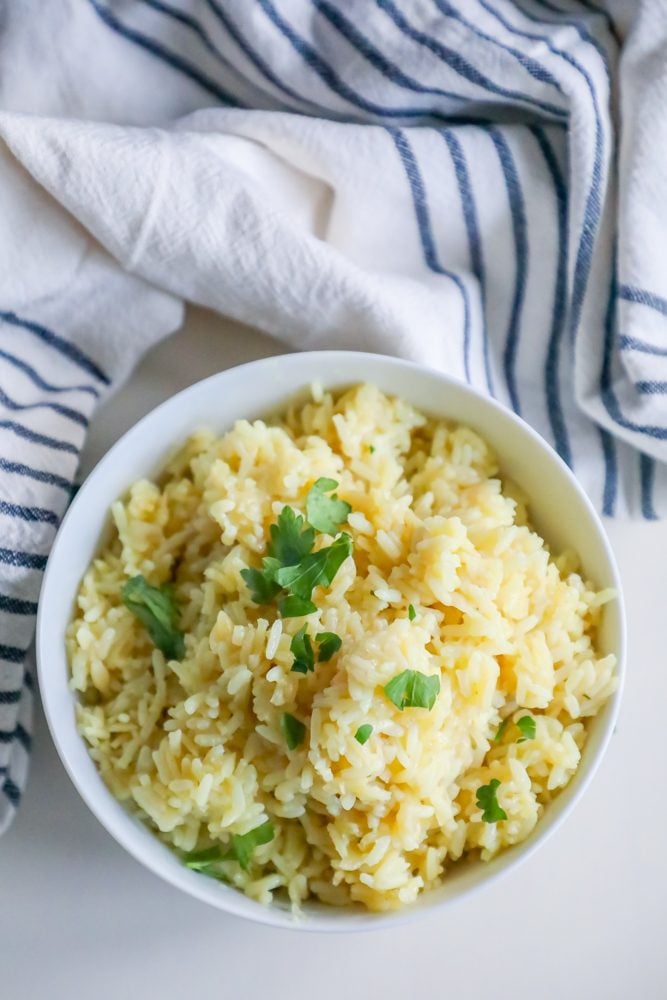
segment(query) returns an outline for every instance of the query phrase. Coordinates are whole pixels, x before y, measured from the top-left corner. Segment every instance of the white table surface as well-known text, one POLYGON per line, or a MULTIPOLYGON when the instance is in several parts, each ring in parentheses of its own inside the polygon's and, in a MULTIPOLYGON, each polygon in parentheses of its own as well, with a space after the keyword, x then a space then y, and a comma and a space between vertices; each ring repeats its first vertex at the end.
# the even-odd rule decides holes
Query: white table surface
MULTIPOLYGON (((609 751, 584 800, 562 829, 518 870, 454 909, 404 927, 358 935, 318 936, 257 926, 218 912, 168 886, 123 852, 86 809, 58 760, 41 713, 37 717, 32 773, 18 819, 0 842, 0 999, 5 1000, 207 1000, 213 998, 280 1000, 392 1000, 404 996, 458 1000, 581 1000, 655 1000, 667 997, 666 860, 667 601, 666 597, 667 525, 609 523, 608 528, 625 583, 630 632, 628 681, 620 721, 609 751)), ((95 417, 83 464, 84 474, 124 430, 168 395, 215 371, 282 350, 269 339, 194 309, 184 331, 152 351, 128 384, 95 417)))

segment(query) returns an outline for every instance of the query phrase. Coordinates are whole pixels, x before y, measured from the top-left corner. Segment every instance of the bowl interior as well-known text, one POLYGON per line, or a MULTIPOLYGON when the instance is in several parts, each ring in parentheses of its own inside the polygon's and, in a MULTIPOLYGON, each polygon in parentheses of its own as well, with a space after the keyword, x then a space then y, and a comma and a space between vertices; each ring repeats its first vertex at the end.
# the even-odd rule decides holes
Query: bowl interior
MULTIPOLYGON (((46 715, 57 749, 79 792, 100 821, 128 851, 162 877, 191 894, 228 911, 273 925, 296 926, 287 907, 266 908, 227 886, 191 872, 108 793, 74 725, 74 695, 69 691, 64 632, 73 612, 77 589, 108 523, 109 507, 136 479, 158 472, 173 449, 197 427, 208 426, 221 433, 240 417, 252 418, 280 411, 297 393, 305 393, 310 383, 317 380, 327 388, 338 388, 362 381, 373 382, 386 392, 401 396, 428 413, 468 425, 478 431, 497 452, 502 472, 516 482, 529 496, 531 521, 554 549, 572 548, 579 554, 585 573, 599 587, 620 587, 614 560, 598 517, 568 469, 538 435, 508 411, 455 380, 397 359, 349 352, 316 352, 269 358, 220 373, 181 392, 147 415, 114 446, 84 483, 61 526, 48 563, 39 604, 37 646, 40 687, 46 715)), ((400 921, 439 904, 451 902, 500 874, 528 855, 559 824, 581 793, 597 766, 615 722, 621 686, 590 725, 588 740, 579 770, 563 793, 548 807, 532 837, 487 864, 473 863, 454 868, 442 887, 424 894, 412 907, 387 915, 309 905, 296 925, 307 930, 354 930, 400 921)), ((621 596, 605 609, 600 637, 602 651, 618 655, 621 680, 624 656, 624 620, 621 596)))

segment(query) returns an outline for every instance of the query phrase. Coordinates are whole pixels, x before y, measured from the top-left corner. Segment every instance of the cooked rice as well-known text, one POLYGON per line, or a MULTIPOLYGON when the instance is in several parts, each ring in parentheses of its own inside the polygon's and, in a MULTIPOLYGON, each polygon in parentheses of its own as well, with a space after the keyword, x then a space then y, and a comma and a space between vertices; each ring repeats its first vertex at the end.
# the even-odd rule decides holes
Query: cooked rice
POLYGON ((229 882, 264 904, 281 890, 296 907, 310 897, 338 906, 358 902, 373 910, 395 909, 442 882, 452 864, 468 853, 486 859, 529 836, 548 802, 569 782, 579 763, 588 718, 596 714, 615 687, 615 659, 595 652, 601 605, 614 597, 580 578, 572 555, 552 556, 542 538, 529 527, 519 491, 499 479, 497 461, 483 440, 470 429, 427 418, 411 406, 366 384, 336 396, 318 389, 310 403, 292 407, 278 423, 239 421, 223 436, 200 430, 187 441, 156 482, 140 480, 112 508, 115 533, 84 577, 67 639, 79 728, 108 787, 179 853, 221 844, 271 819, 276 837, 255 851, 249 872, 229 862, 229 882), (285 504, 304 512, 305 496, 316 478, 337 479, 339 495, 353 506, 347 527, 355 546, 329 588, 315 588, 316 614, 280 621, 273 606, 254 605, 239 570, 260 563, 270 526, 285 504), (121 586, 137 573, 156 586, 173 579, 186 639, 185 659, 167 662, 121 599, 121 586), (440 676, 441 688, 433 709, 396 709, 382 687, 406 668, 440 676), (291 671, 290 639, 305 621, 311 634, 331 630, 342 637, 341 651, 306 676, 291 671), (475 791, 499 778, 498 800, 508 820, 483 823, 475 791), (307 722, 307 737, 300 749, 288 752, 279 723, 285 711, 307 722), (494 742, 500 723, 530 714, 536 719, 536 737, 519 743, 515 726, 494 742), (364 746, 354 739, 359 725, 375 727, 364 746))

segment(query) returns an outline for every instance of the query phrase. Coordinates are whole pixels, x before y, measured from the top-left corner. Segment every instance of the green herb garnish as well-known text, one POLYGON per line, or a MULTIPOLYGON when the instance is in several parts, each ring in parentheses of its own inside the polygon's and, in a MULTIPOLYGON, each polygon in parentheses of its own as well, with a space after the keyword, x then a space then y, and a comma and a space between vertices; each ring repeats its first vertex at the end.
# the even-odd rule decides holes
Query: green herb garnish
POLYGON ((244 835, 232 835, 229 848, 224 853, 219 845, 201 851, 189 853, 184 859, 186 866, 191 869, 215 878, 224 878, 224 873, 219 871, 218 865, 227 861, 237 861, 243 869, 247 872, 254 849, 268 843, 274 838, 274 829, 271 821, 267 821, 244 835))
POLYGON ((251 592, 252 601, 258 604, 268 604, 277 596, 281 588, 275 578, 278 571, 283 567, 297 563, 312 550, 316 534, 311 526, 306 526, 303 516, 295 514, 291 507, 284 506, 275 524, 269 527, 270 541, 267 547, 267 555, 262 560, 262 569, 248 568, 241 570, 241 575, 251 592))
POLYGON ((368 449, 371 454, 372 454, 376 451, 375 446, 371 445, 368 445, 368 449))
POLYGON ((290 566, 279 569, 275 574, 275 579, 278 584, 292 594, 305 600, 310 600, 313 588, 320 585, 330 586, 343 561, 352 553, 352 540, 350 535, 343 533, 337 537, 331 545, 308 555, 297 566, 290 566))
POLYGON ((500 724, 493 739, 494 742, 500 742, 508 726, 510 721, 509 717, 506 717, 500 724))
POLYGON ((408 609, 408 618, 410 621, 414 621, 416 617, 416 611, 413 605, 414 604, 409 604, 408 609))
POLYGON ((272 577, 272 572, 265 567, 261 570, 253 568, 245 568, 240 571, 243 579, 249 588, 253 602, 261 605, 270 603, 279 592, 280 588, 275 582, 272 577))
POLYGON ((293 750, 300 746, 305 737, 306 731, 306 726, 298 719, 289 713, 282 713, 280 724, 282 732, 289 750, 293 750))
POLYGON ((282 618, 302 617, 317 611, 316 605, 311 601, 292 595, 283 597, 279 600, 277 605, 279 613, 282 618))
POLYGON ((292 638, 290 645, 291 652, 294 654, 294 660, 291 671, 306 674, 314 670, 314 656, 312 644, 310 636, 307 630, 307 625, 303 625, 292 638))
POLYGON ((181 660, 185 653, 184 635, 178 628, 179 612, 171 586, 166 584, 158 588, 148 584, 143 575, 137 575, 128 580, 124 585, 121 592, 123 603, 143 624, 155 646, 160 649, 168 660, 181 660))
POLYGON ((342 639, 336 633, 330 632, 323 632, 316 635, 316 639, 319 645, 318 658, 318 662, 328 662, 333 656, 342 646, 342 639))
POLYGON ((254 849, 270 842, 274 837, 274 829, 270 820, 242 835, 232 835, 230 847, 221 860, 236 860, 246 872, 254 849))
POLYGON ((384 687, 384 691, 391 702, 400 710, 410 707, 415 707, 432 709, 440 689, 440 679, 438 675, 426 675, 420 672, 412 670, 405 670, 396 676, 384 687))
POLYGON ((364 724, 358 728, 355 734, 355 740, 362 745, 366 743, 370 737, 373 731, 373 726, 369 724, 364 724))
POLYGON ((280 566, 290 566, 299 562, 312 551, 315 539, 315 532, 312 527, 306 525, 303 516, 294 512, 291 507, 284 506, 276 522, 269 527, 270 541, 267 550, 269 557, 275 558, 280 566))
POLYGON ((477 789, 476 796, 476 804, 478 808, 483 810, 482 815, 483 822, 488 823, 495 823, 499 821, 507 819, 507 814, 500 806, 497 800, 497 790, 500 786, 501 782, 494 778, 488 784, 477 789))
POLYGON ((352 509, 350 504, 337 498, 337 494, 333 492, 338 486, 338 481, 321 476, 314 484, 309 491, 306 501, 306 512, 309 523, 320 532, 332 535, 338 531, 341 525, 347 522, 348 516, 352 509), (332 496, 326 496, 329 492, 332 496))
POLYGON ((526 715, 517 720, 516 724, 522 735, 516 742, 520 743, 530 739, 534 739, 536 734, 536 721, 532 716, 526 715))

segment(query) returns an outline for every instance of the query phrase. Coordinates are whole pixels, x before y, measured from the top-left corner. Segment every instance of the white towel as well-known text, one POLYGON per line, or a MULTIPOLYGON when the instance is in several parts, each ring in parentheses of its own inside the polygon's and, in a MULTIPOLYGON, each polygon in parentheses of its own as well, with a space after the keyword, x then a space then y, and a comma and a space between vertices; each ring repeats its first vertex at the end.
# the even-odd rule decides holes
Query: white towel
POLYGON ((180 325, 184 299, 203 304, 256 326, 299 348, 344 347, 398 354, 447 371, 516 409, 560 451, 603 514, 657 517, 667 510, 667 1, 638 3, 619 57, 617 27, 605 12, 577 0, 145 0, 0 0, 0 213, 0 515, 3 531, 0 553, 0 829, 8 823, 24 786, 30 739, 31 673, 25 669, 42 569, 74 479, 86 425, 97 403, 127 375, 142 351, 180 325))

